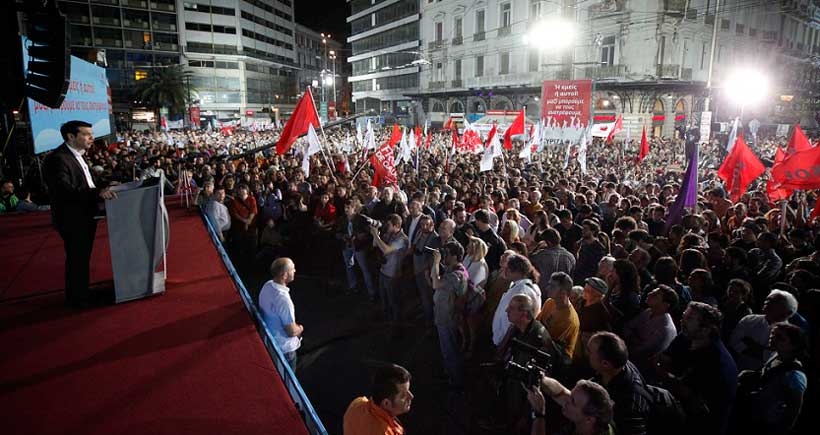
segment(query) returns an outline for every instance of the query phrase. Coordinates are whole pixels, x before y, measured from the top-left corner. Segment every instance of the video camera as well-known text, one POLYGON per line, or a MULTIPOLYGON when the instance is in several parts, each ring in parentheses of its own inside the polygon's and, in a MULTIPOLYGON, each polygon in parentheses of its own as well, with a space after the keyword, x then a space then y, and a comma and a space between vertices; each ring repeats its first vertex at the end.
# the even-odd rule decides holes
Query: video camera
POLYGON ((372 218, 366 215, 362 214, 360 214, 360 216, 365 223, 369 226, 377 229, 381 229, 382 223, 381 221, 372 218))
POLYGON ((542 375, 552 375, 552 355, 540 349, 514 338, 511 342, 511 349, 513 354, 525 354, 530 356, 529 360, 523 365, 516 362, 511 358, 504 366, 503 372, 505 377, 523 382, 529 386, 538 385, 541 379, 542 375))

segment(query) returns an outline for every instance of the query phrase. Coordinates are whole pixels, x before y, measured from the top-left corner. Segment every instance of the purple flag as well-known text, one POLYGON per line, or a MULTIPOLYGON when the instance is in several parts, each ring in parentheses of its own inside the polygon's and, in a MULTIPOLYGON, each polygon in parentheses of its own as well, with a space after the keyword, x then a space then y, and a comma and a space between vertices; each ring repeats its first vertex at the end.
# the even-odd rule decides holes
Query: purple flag
POLYGON ((698 165, 698 154, 697 147, 692 147, 691 155, 689 157, 689 163, 685 172, 680 190, 673 204, 670 206, 665 225, 665 231, 668 231, 671 226, 681 223, 683 218, 685 209, 694 209, 697 204, 698 179, 697 175, 698 165))

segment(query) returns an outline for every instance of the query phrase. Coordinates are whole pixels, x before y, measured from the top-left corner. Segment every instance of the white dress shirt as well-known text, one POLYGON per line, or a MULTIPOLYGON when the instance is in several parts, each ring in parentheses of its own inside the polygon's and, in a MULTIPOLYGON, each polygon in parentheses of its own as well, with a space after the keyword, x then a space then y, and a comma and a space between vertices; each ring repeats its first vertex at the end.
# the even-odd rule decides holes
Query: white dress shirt
POLYGON ((68 149, 70 150, 81 167, 83 171, 85 177, 89 188, 96 188, 96 187, 91 176, 89 168, 83 157, 85 150, 80 151, 76 150, 72 147, 67 144, 68 149))
POLYGON ((529 279, 525 278, 513 282, 508 290, 502 296, 494 314, 492 325, 492 336, 493 342, 496 346, 500 345, 508 330, 511 325, 506 312, 510 302, 515 295, 527 295, 532 299, 537 317, 540 306, 541 297, 540 288, 529 279))
POLYGON ((299 337, 290 337, 285 330, 285 326, 295 323, 295 310, 294 305, 289 294, 289 288, 270 280, 264 284, 259 297, 259 307, 262 312, 263 318, 267 326, 273 332, 275 342, 283 353, 294 352, 300 347, 301 341, 299 337))

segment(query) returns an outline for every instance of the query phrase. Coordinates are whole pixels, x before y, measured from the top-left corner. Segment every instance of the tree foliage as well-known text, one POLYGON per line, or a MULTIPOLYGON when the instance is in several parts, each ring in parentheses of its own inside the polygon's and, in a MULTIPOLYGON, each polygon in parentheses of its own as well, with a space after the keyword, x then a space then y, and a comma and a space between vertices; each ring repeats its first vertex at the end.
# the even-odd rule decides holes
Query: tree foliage
POLYGON ((179 64, 171 67, 153 68, 147 78, 137 81, 134 92, 136 99, 143 101, 148 106, 155 109, 166 107, 173 113, 183 113, 188 102, 189 92, 193 99, 196 91, 193 87, 189 88, 189 82, 193 75, 191 71, 179 64))

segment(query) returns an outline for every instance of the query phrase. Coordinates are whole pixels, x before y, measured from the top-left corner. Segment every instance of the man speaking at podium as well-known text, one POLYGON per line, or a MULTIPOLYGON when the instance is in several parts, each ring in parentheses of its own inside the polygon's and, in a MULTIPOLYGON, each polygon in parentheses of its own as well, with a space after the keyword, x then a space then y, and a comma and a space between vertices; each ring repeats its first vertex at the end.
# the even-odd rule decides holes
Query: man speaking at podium
POLYGON ((51 204, 52 222, 63 240, 66 254, 65 271, 65 289, 67 301, 71 306, 82 308, 101 301, 93 297, 89 289, 90 259, 95 236, 97 222, 95 218, 99 213, 99 203, 103 200, 115 199, 117 194, 106 188, 98 188, 91 176, 84 154, 92 145, 94 140, 91 123, 76 120, 64 123, 60 129, 64 143, 54 150, 45 158, 44 171, 51 204))

